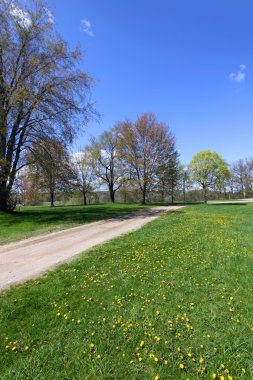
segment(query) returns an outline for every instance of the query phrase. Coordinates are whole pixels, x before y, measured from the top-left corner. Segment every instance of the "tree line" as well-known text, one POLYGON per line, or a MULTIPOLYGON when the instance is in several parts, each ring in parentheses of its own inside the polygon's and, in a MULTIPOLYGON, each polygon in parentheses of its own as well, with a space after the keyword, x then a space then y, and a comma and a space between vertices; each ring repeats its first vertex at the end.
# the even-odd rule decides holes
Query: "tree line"
MULTIPOLYGON (((115 202, 115 197, 118 192, 132 194, 134 200, 145 204, 147 200, 169 201, 173 203, 177 200, 183 201, 200 200, 207 202, 208 197, 245 197, 253 194, 253 158, 242 159, 229 166, 217 152, 205 151, 197 153, 192 159, 189 165, 185 166, 181 164, 179 154, 176 148, 174 135, 166 124, 157 122, 155 115, 151 113, 144 113, 133 123, 128 120, 118 123, 111 129, 102 133, 98 138, 91 138, 90 144, 80 152, 71 155, 66 146, 60 140, 48 139, 37 146, 27 155, 26 160, 30 163, 21 175, 17 177, 18 193, 23 192, 25 201, 32 202, 44 194, 53 207, 56 194, 70 197, 79 192, 82 196, 84 205, 89 203, 91 195, 103 191, 107 191, 111 202, 115 202), (195 197, 191 196, 195 191, 195 197)), ((127 201, 126 197, 122 200, 127 201)))
POLYGON ((181 164, 175 142, 175 137, 167 124, 160 122, 153 113, 143 113, 134 122, 127 119, 118 123, 110 130, 91 140, 90 144, 78 155, 71 155, 68 148, 74 139, 85 127, 90 119, 96 113, 89 101, 89 92, 92 86, 92 78, 86 73, 80 70, 78 66, 82 55, 79 49, 71 50, 55 29, 52 17, 44 0, 28 2, 0 0, 0 211, 11 211, 15 206, 17 195, 30 191, 30 198, 40 194, 49 195, 51 205, 54 205, 56 194, 70 194, 74 192, 80 192, 86 205, 88 193, 107 188, 111 202, 115 202, 115 195, 120 191, 128 191, 136 194, 135 200, 145 204, 155 193, 162 202, 169 198, 173 204, 180 191, 186 201, 186 195, 201 188, 206 202, 209 192, 227 193, 240 194, 245 197, 252 192, 252 158, 240 160, 230 167, 217 153, 208 151, 200 152, 194 157, 188 167, 181 164))
POLYGON ((66 147, 60 140, 47 138, 39 144, 35 144, 26 156, 26 160, 30 163, 19 180, 22 184, 21 187, 32 192, 47 192, 50 196, 50 202, 53 207, 56 192, 67 192, 80 191, 83 196, 83 203, 87 204, 87 194, 94 190, 106 187, 110 196, 110 201, 115 203, 115 193, 122 188, 130 188, 140 194, 140 203, 145 204, 148 196, 152 191, 160 191, 172 194, 179 174, 179 155, 176 148, 174 135, 166 124, 158 122, 154 114, 150 113, 144 113, 134 122, 128 120, 118 123, 110 130, 103 133, 97 138, 93 138, 83 151, 71 156, 66 147))

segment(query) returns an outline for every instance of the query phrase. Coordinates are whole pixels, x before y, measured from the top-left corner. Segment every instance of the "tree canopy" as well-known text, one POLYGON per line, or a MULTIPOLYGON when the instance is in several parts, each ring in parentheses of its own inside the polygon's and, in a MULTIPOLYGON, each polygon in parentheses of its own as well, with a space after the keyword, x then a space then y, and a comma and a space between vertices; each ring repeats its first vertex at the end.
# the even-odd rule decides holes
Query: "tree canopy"
POLYGON ((204 202, 207 203, 207 191, 211 188, 216 186, 222 182, 223 183, 230 178, 231 174, 227 164, 219 154, 215 152, 212 152, 209 150, 198 152, 194 157, 193 157, 188 168, 191 174, 192 180, 197 182, 202 188, 204 192, 204 202))
POLYGON ((175 140, 168 126, 164 123, 158 122, 155 115, 152 113, 143 113, 134 123, 128 120, 118 124, 119 134, 119 139, 118 148, 121 159, 129 169, 130 175, 137 183, 142 195, 141 203, 145 204, 147 194, 159 181, 158 175, 165 169, 168 163, 175 152, 175 140))
POLYGON ((90 109, 87 100, 87 93, 91 84, 91 78, 85 73, 78 69, 78 63, 81 57, 80 50, 71 51, 66 43, 55 31, 52 16, 43 0, 30 2, 8 1, 0 0, 0 7, 0 210, 5 211, 9 208, 10 195, 17 172, 25 165, 23 161, 25 152, 39 141, 49 137, 67 141, 71 141, 76 131, 77 125, 82 126, 87 119, 90 109))

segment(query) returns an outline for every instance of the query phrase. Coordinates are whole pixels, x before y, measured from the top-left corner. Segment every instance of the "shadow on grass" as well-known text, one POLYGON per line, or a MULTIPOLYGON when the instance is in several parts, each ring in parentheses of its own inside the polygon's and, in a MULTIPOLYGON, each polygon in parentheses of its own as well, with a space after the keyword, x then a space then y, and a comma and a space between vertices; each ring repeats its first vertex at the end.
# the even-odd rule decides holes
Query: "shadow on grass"
POLYGON ((141 209, 139 205, 129 207, 129 205, 117 207, 110 205, 97 206, 97 205, 92 206, 87 206, 57 206, 51 209, 42 207, 40 208, 16 211, 10 214, 1 214, 1 226, 7 227, 16 224, 25 223, 38 225, 45 224, 49 225, 62 224, 80 224, 98 221, 104 219, 108 219, 123 216, 127 214, 131 214, 141 209))

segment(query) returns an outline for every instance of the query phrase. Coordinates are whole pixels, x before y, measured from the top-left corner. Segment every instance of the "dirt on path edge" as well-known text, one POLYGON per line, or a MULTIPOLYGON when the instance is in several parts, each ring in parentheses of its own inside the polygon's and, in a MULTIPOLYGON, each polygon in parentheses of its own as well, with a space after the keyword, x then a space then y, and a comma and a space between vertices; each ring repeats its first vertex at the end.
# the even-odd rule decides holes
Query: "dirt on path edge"
POLYGON ((8 288, 15 284, 22 283, 28 280, 42 276, 50 270, 63 263, 71 261, 78 255, 90 249, 91 248, 138 229, 162 215, 177 210, 185 206, 160 206, 141 210, 138 212, 115 218, 92 223, 40 236, 34 237, 16 242, 0 246, 0 290, 8 288))

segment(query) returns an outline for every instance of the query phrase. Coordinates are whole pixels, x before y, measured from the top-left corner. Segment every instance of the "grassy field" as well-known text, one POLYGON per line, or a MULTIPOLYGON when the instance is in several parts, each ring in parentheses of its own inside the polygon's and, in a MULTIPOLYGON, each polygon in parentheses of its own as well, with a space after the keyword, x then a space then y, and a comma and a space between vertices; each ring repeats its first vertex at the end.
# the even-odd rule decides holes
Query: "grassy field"
POLYGON ((77 226, 83 224, 119 216, 139 210, 139 209, 147 206, 141 206, 137 204, 99 204, 101 205, 79 206, 58 206, 53 208, 51 207, 24 207, 18 208, 15 212, 7 214, 0 212, 0 244, 4 244, 13 241, 27 238, 35 235, 47 233, 68 228, 77 226))
POLYGON ((70 264, 63 265, 43 278, 16 287, 0 295, 0 379, 78 380, 113 379, 172 379, 218 379, 222 380, 253 379, 253 304, 252 300, 253 282, 253 204, 245 205, 205 205, 189 206, 175 213, 163 217, 139 230, 94 249, 70 264))

